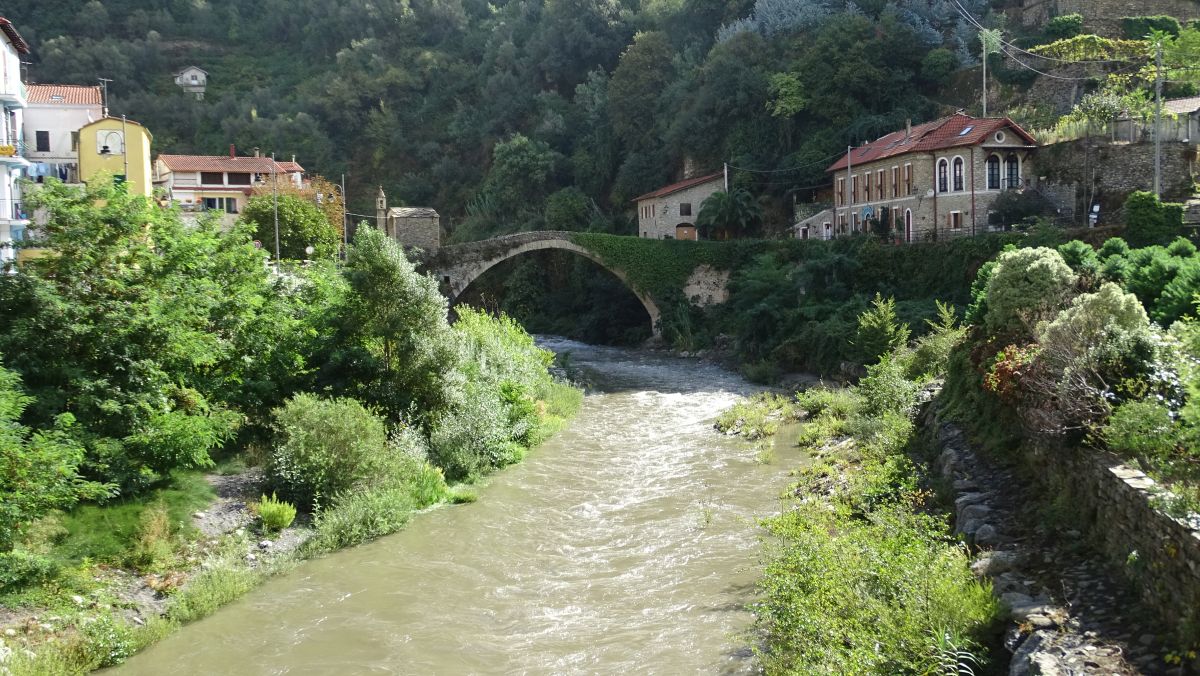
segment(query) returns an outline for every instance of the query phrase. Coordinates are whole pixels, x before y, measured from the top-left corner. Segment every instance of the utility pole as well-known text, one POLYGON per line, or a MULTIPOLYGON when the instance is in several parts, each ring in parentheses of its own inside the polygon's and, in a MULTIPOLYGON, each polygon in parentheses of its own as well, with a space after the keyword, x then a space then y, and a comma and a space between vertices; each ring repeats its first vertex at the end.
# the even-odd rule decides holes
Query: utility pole
POLYGON ((1162 151, 1161 142, 1162 131, 1161 127, 1163 75, 1162 71, 1163 63, 1163 51, 1162 36, 1157 34, 1156 51, 1155 111, 1155 152, 1154 191, 1157 196, 1161 198, 1161 155, 1162 151))
POLYGON ((280 238, 278 212, 278 192, 276 170, 277 165, 275 159, 275 152, 271 156, 272 162, 271 171, 273 190, 274 231, 275 241, 275 248, 276 270, 278 272, 280 268, 281 255, 280 254, 280 238))
POLYGON ((852 169, 852 145, 847 145, 847 175, 845 188, 846 190, 846 197, 847 211, 846 218, 849 231, 853 231, 853 199, 854 195, 852 187, 853 178, 852 169))
POLYGON ((128 152, 127 147, 128 143, 126 121, 126 116, 122 114, 122 139, 121 139, 123 155, 123 164, 124 178, 126 189, 128 189, 129 176, 128 167, 128 152))
POLYGON ((984 45, 982 63, 982 117, 987 118, 987 103, 988 99, 987 82, 987 66, 988 56, 986 42, 984 45))
POLYGON ((723 162, 724 189, 727 194, 729 191, 728 165, 727 162, 723 162))
POLYGON ((348 230, 348 204, 345 186, 345 176, 343 172, 341 175, 341 203, 343 214, 343 260, 348 252, 349 241, 348 230))
POLYGON ((107 78, 98 78, 101 84, 102 90, 102 117, 108 117, 108 112, 109 110, 108 103, 107 84, 113 80, 107 78))

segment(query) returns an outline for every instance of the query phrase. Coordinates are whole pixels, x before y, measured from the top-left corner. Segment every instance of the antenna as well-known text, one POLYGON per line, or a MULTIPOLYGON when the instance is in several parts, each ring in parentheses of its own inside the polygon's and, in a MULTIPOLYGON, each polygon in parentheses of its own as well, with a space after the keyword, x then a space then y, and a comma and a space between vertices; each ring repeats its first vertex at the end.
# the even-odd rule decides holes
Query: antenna
POLYGON ((112 79, 100 77, 98 79, 101 84, 102 90, 102 117, 108 117, 108 100, 107 87, 108 83, 113 81, 112 79))

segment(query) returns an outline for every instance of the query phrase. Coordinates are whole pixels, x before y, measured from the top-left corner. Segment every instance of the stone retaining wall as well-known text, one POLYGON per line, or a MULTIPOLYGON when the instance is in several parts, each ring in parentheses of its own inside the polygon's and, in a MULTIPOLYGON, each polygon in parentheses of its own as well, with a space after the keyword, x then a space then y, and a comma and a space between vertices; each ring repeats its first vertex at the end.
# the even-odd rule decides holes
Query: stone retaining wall
POLYGON ((1085 452, 1046 447, 1028 449, 1025 462, 1078 518, 1094 544, 1111 562, 1122 566, 1127 577, 1138 589, 1144 604, 1177 630, 1200 619, 1200 519, 1193 519, 1190 524, 1170 516, 1154 506, 1155 482, 1144 474, 1123 464, 1115 455, 1093 451, 1085 452))
MULTIPOLYGON (((1052 144, 1038 148, 1036 173, 1046 181, 1038 181, 1042 185, 1075 186, 1078 200, 1087 200, 1089 193, 1088 187, 1094 179, 1095 195, 1102 207, 1101 218, 1120 209, 1130 192, 1153 189, 1154 163, 1154 143, 1111 143, 1103 139, 1092 138, 1052 144)), ((1162 156, 1163 164, 1163 196, 1168 201, 1186 198, 1192 191, 1196 152, 1192 146, 1179 143, 1164 143, 1162 156)), ((1087 210, 1088 205, 1077 203, 1077 207, 1081 212, 1087 210)))

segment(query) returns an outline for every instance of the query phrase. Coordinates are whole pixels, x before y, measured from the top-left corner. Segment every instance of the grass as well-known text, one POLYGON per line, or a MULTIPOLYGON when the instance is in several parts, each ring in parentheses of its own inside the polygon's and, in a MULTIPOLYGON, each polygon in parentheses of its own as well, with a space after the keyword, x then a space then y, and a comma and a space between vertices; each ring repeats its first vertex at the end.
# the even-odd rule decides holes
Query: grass
POLYGON ((783 395, 772 393, 758 393, 746 400, 739 402, 719 415, 716 424, 717 429, 727 433, 731 431, 752 440, 773 436, 777 433, 781 424, 797 420, 800 413, 795 401, 783 395))
POLYGON ((60 523, 67 533, 51 550, 50 555, 65 564, 76 565, 86 560, 119 565, 125 563, 133 553, 141 532, 144 512, 156 504, 161 504, 173 532, 186 534, 192 530, 191 514, 204 509, 217 498, 211 486, 199 472, 176 474, 167 486, 152 491, 149 495, 127 500, 116 500, 103 505, 82 505, 63 515, 60 523))

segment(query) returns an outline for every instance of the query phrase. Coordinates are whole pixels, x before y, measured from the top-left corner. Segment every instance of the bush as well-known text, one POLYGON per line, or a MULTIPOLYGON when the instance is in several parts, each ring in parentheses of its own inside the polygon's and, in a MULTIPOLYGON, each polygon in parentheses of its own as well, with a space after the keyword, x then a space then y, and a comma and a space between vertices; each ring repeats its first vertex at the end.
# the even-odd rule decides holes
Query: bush
POLYGON ((170 517, 165 503, 158 501, 146 508, 140 515, 136 539, 128 562, 142 571, 157 571, 170 565, 174 558, 175 552, 170 517))
POLYGON ((1128 254, 1130 250, 1129 244, 1123 238, 1117 237, 1113 237, 1106 240, 1102 245, 1099 251, 1100 258, 1106 260, 1113 256, 1124 256, 1128 254))
POLYGON ((1140 191, 1130 194, 1125 203, 1126 238, 1132 247, 1142 247, 1159 244, 1164 246, 1182 234, 1182 210, 1176 205, 1162 203, 1158 196, 1151 192, 1140 191))
POLYGON ((1155 16, 1141 16, 1125 17, 1121 19, 1122 31, 1126 39, 1135 40, 1144 40, 1154 31, 1165 32, 1177 37, 1182 29, 1179 20, 1172 16, 1157 15, 1155 16))
POLYGON ((936 301, 939 321, 926 320, 930 328, 930 332, 918 339, 913 346, 913 350, 908 369, 908 377, 913 380, 942 377, 945 373, 950 354, 966 338, 967 328, 958 326, 956 311, 952 305, 936 301))
POLYGON ((922 389, 919 384, 907 378, 908 365, 905 356, 892 353, 883 356, 878 363, 867 367, 867 376, 861 380, 856 389, 863 398, 864 410, 875 416, 881 416, 888 412, 906 417, 911 416, 915 409, 917 393, 922 389))
POLYGON ((290 503, 278 500, 274 492, 269 499, 265 494, 261 496, 260 501, 253 507, 261 522, 264 529, 268 531, 279 531, 291 525, 296 515, 296 508, 290 503))
POLYGON ((207 617, 221 607, 244 595, 256 586, 265 574, 260 569, 248 568, 238 560, 227 557, 213 561, 209 568, 204 568, 183 587, 174 597, 166 612, 166 617, 170 620, 185 624, 207 617))
POLYGON ((1056 248, 1068 266, 1076 273, 1087 278, 1094 278, 1100 270, 1100 260, 1094 248, 1088 243, 1078 240, 1072 240, 1056 248))
POLYGON ((6 592, 46 582, 55 578, 61 569, 57 561, 48 557, 18 550, 16 551, 0 552, 0 592, 6 592))
POLYGON ((1067 299, 1076 282, 1074 274, 1057 251, 1043 247, 1005 251, 996 260, 997 265, 990 273, 987 283, 985 324, 990 333, 1006 335, 1029 334, 1038 322, 1053 315, 1067 299))
MULTIPOLYGON (((278 195, 278 217, 281 258, 294 260, 333 258, 338 252, 341 241, 339 232, 317 205, 297 195, 278 195), (313 246, 314 252, 310 255, 306 253, 307 246, 313 246)), ((263 244, 265 250, 274 253, 276 207, 274 198, 268 194, 250 197, 241 217, 255 228, 254 237, 263 244)))
POLYGON ((953 51, 943 48, 937 48, 928 52, 922 61, 921 68, 921 78, 932 85, 940 85, 959 67, 958 59, 953 51))
POLYGON ((266 468, 268 484, 289 502, 308 509, 364 484, 387 479, 396 471, 396 463, 383 421, 352 398, 324 399, 301 392, 274 413, 278 439, 266 468))
POLYGON ((895 309, 896 305, 894 298, 883 299, 880 294, 876 293, 872 306, 858 317, 858 328, 855 339, 855 345, 864 363, 871 363, 876 361, 884 354, 907 344, 911 332, 908 325, 899 322, 895 309))
POLYGON ((1156 401, 1143 400, 1127 402, 1117 407, 1101 432, 1101 437, 1110 450, 1126 457, 1138 460, 1148 469, 1151 463, 1169 457, 1179 442, 1179 429, 1169 408, 1156 401))
POLYGON ((1073 13, 1055 17, 1047 22, 1043 30, 1043 35, 1048 42, 1052 42, 1075 37, 1081 34, 1083 29, 1083 16, 1077 13, 1073 13))
POLYGON ((1001 193, 993 202, 990 208, 989 224, 1007 229, 1017 226, 1031 226, 1039 217, 1050 216, 1054 215, 1054 205, 1043 195, 1034 191, 1023 191, 1009 190, 1001 193))

